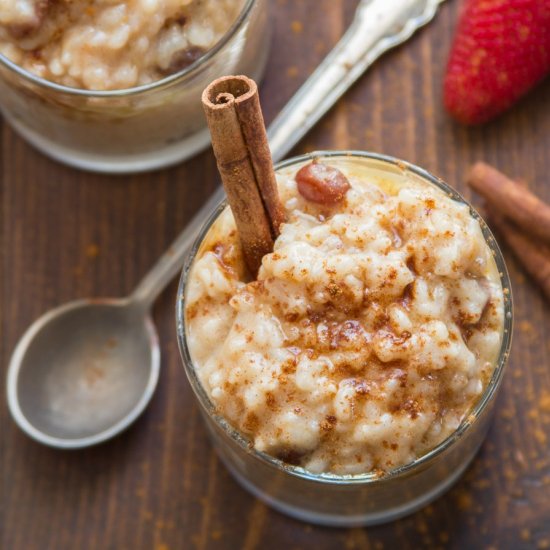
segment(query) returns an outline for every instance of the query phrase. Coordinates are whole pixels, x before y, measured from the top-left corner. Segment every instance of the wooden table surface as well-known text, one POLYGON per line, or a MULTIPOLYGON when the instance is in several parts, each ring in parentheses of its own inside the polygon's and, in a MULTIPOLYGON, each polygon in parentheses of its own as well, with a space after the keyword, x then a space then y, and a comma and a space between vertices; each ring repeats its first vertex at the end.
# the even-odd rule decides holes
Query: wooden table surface
MULTIPOLYGON (((89 450, 66 452, 46 448, 28 438, 13 424, 3 398, 1 412, 0 548, 10 549, 167 549, 446 548, 550 548, 550 307, 506 250, 515 296, 515 340, 494 423, 484 446, 467 473, 448 494, 415 515, 384 526, 362 529, 329 529, 305 524, 275 513, 240 488, 217 459, 209 443, 180 362, 174 324, 175 282, 159 299, 154 310, 162 347, 162 372, 156 395, 138 423, 118 438, 89 450)), ((69 300, 90 296, 119 296, 128 293, 214 189, 217 174, 210 150, 175 168, 148 174, 120 177, 89 174, 64 167, 36 153, 3 122, 0 135, 0 166, 2 197, 2 366, 5 371, 12 349, 27 326, 45 310, 69 300)), ((425 167, 471 197, 464 185, 464 173, 472 162, 481 158, 513 177, 525 179, 536 192, 550 202, 550 80, 546 82, 500 119, 483 127, 468 129, 453 123, 442 110, 441 81, 460 2, 445 2, 435 20, 405 45, 383 57, 296 149, 297 153, 320 149, 364 149, 397 156, 425 167)), ((272 0, 271 9, 274 32, 273 47, 261 95, 267 121, 271 120, 334 44, 350 20, 357 0, 272 0)))

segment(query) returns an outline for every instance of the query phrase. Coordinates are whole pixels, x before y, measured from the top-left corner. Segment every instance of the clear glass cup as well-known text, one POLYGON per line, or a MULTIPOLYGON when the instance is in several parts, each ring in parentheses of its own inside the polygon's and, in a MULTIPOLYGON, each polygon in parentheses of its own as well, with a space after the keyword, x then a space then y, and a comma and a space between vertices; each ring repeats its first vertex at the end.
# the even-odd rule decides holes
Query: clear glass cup
MULTIPOLYGON (((220 415, 201 384, 192 362, 187 343, 184 315, 186 283, 200 244, 226 205, 222 203, 205 223, 185 264, 181 277, 176 308, 177 333, 185 371, 197 399, 212 442, 220 458, 239 483, 257 497, 281 512, 305 521, 332 526, 358 526, 373 525, 393 520, 418 510, 448 490, 460 477, 477 452, 487 433, 510 350, 512 330, 512 302, 510 282, 503 257, 491 233, 479 215, 470 207, 472 216, 479 219, 485 239, 493 253, 504 293, 504 331, 499 355, 490 381, 476 404, 454 433, 434 448, 414 461, 381 475, 373 473, 355 475, 315 474, 254 449, 250 442, 220 415)), ((364 170, 375 177, 400 179, 402 175, 428 183, 439 188, 456 201, 468 204, 455 190, 424 170, 408 163, 389 157, 371 153, 350 151, 346 152, 318 152, 290 159, 277 165, 276 170, 296 169, 315 158, 336 160, 340 163, 360 163, 364 170)))
POLYGON ((66 87, 38 77, 16 65, 0 54, 0 109, 8 122, 29 142, 48 156, 72 166, 100 172, 125 173, 161 168, 185 160, 209 145, 209 136, 200 98, 203 89, 215 78, 229 74, 246 74, 257 80, 261 79, 267 60, 270 36, 268 21, 267 0, 246 0, 238 18, 219 42, 194 64, 177 73, 150 84, 122 90, 94 91, 66 87))

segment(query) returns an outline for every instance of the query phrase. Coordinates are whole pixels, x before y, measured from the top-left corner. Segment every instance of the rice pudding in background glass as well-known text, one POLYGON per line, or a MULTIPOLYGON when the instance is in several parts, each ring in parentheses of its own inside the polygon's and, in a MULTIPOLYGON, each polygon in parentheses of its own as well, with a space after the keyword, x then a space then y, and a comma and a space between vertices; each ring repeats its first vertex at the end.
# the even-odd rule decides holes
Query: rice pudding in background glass
POLYGON ((509 282, 501 254, 487 228, 459 195, 425 171, 395 159, 367 153, 317 153, 284 162, 276 172, 287 219, 272 253, 264 257, 256 282, 248 280, 231 211, 222 205, 206 225, 183 272, 177 309, 178 333, 185 369, 201 405, 211 437, 222 460, 244 486, 279 510, 305 520, 332 525, 366 525, 387 521, 414 511, 446 490, 463 473, 485 436, 509 350, 511 330, 511 299, 509 282), (352 185, 343 200, 329 207, 305 200, 297 190, 295 174, 314 159, 340 170, 352 185))
POLYGON ((266 0, 75 0, 0 0, 0 108, 4 116, 21 135, 46 154, 73 166, 104 172, 130 172, 158 168, 184 160, 207 146, 209 137, 200 102, 200 93, 210 81, 224 74, 247 73, 260 80, 266 63, 270 38, 266 0))

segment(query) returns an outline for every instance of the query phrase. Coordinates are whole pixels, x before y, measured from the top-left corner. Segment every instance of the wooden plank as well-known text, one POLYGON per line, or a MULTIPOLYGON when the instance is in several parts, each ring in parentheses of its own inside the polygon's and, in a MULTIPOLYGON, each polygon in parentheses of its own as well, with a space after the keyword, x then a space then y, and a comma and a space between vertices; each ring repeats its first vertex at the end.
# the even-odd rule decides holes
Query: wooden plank
MULTIPOLYGON (((466 476, 443 498, 415 515, 389 525, 366 529, 338 530, 309 526, 271 511, 239 488, 216 458, 210 446, 179 360, 173 318, 175 283, 162 295, 154 309, 161 341, 163 366, 157 394, 143 417, 122 436, 96 448, 78 452, 63 452, 42 447, 19 432, 2 406, 2 547, 7 549, 138 548, 173 549, 278 548, 550 548, 550 308, 513 259, 507 255, 514 286, 516 309, 516 332, 509 368, 488 440, 466 476)), ((78 297, 127 294, 215 187, 215 163, 209 151, 173 169, 138 176, 112 177, 84 173, 61 166, 36 153, 3 122, 1 134, 2 254, 2 363, 4 371, 15 342, 34 318, 52 306, 78 297)), ((422 165, 470 196, 464 185, 464 173, 472 162, 481 158, 513 177, 524 178, 541 197, 550 201, 550 108, 550 81, 546 82, 501 118, 481 128, 463 128, 450 120, 441 107, 441 83, 459 2, 445 2, 435 21, 406 44, 379 61, 294 152, 347 147, 385 152, 422 165)), ((273 50, 261 93, 267 121, 271 120, 336 41, 352 16, 356 0, 320 0, 316 2, 277 0, 270 5, 275 32, 273 50)))

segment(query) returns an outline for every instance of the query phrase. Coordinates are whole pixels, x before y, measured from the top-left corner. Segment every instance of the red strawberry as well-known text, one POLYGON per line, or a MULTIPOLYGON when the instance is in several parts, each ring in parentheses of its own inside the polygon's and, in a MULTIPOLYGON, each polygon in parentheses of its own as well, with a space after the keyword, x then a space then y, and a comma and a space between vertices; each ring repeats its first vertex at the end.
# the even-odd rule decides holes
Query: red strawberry
POLYGON ((550 71, 550 0, 466 0, 459 21, 447 68, 444 84, 444 100, 446 108, 460 123, 475 124, 485 122, 504 111, 538 82, 550 71))

